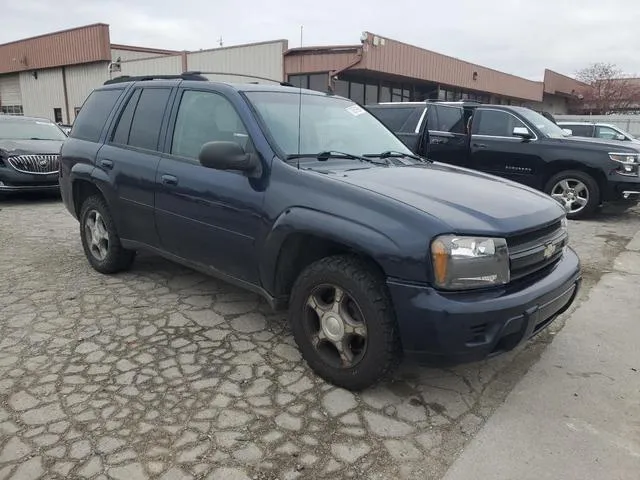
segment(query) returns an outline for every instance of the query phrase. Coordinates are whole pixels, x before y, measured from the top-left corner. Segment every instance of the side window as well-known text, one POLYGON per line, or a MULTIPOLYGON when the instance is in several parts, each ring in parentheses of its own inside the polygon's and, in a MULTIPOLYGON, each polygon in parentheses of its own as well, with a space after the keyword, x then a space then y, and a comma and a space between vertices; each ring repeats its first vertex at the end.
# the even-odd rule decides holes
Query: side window
POLYGON ((618 132, 611 128, 609 127, 599 126, 597 127, 596 128, 596 137, 602 139, 606 139, 611 140, 615 139, 618 134, 618 132))
POLYGON ((103 128, 117 100, 124 89, 108 89, 106 90, 96 90, 91 93, 84 103, 74 122, 70 137, 95 142, 99 140, 103 128))
POLYGON ((524 123, 512 115, 502 111, 494 110, 479 110, 476 114, 477 120, 473 122, 473 133, 479 135, 494 136, 509 137, 513 137, 513 129, 516 127, 527 127, 524 123))
POLYGON ((584 137, 593 137, 593 127, 589 125, 562 125, 561 128, 570 129, 573 136, 584 137))
POLYGON ((112 136, 111 141, 116 144, 127 145, 129 141, 129 133, 130 133, 133 116, 141 93, 141 89, 136 89, 130 98, 118 121, 117 126, 112 136))
POLYGON ((129 135, 128 145, 135 147, 156 151, 165 110, 170 93, 170 88, 143 88, 138 101, 133 118, 129 135))
POLYGON ((442 106, 437 106, 437 125, 429 128, 432 130, 461 134, 465 134, 464 114, 463 109, 454 107, 442 106))
POLYGON ((221 95, 211 92, 186 90, 182 95, 174 129, 171 150, 172 154, 185 157, 197 159, 202 146, 207 142, 216 141, 232 141, 240 144, 243 148, 248 149, 249 137, 240 118, 230 102, 221 95))

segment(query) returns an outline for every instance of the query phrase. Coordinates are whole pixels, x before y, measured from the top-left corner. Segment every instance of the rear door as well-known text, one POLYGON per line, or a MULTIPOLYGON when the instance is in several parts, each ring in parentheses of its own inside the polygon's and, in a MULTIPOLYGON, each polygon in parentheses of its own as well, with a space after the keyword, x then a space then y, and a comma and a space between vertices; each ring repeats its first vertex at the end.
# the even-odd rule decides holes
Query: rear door
POLYGON ((427 124, 428 134, 426 152, 427 157, 436 161, 461 166, 466 166, 468 162, 468 138, 465 128, 464 111, 462 107, 450 106, 434 104, 429 107, 427 118, 427 124))
POLYGON ((507 178, 537 188, 541 188, 541 181, 545 164, 541 154, 544 147, 540 144, 540 140, 532 128, 514 114, 505 110, 486 108, 477 108, 472 120, 472 129, 469 167, 480 171, 507 178), (514 127, 525 127, 535 136, 531 139, 525 141, 520 137, 512 135, 514 127))
POLYGON ((160 159, 158 150, 161 130, 166 117, 165 113, 172 90, 170 86, 163 86, 144 84, 134 87, 129 93, 126 104, 108 138, 106 143, 98 153, 96 167, 102 170, 115 194, 117 204, 114 209, 119 215, 119 232, 121 237, 155 247, 160 245, 155 225, 154 210, 156 173, 160 159))

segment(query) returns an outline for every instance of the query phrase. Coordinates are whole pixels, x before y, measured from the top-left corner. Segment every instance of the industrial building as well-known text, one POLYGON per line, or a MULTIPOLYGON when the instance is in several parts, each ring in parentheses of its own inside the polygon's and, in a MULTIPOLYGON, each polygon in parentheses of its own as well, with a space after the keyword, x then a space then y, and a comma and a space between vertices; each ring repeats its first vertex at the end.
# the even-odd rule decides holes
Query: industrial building
POLYGON ((217 75, 207 75, 211 80, 234 81, 250 81, 258 77, 278 82, 283 80, 283 54, 287 48, 287 40, 281 40, 192 52, 163 50, 116 44, 111 44, 108 24, 94 24, 0 45, 0 112, 5 114, 39 116, 62 123, 71 124, 87 96, 95 88, 113 76, 124 75, 175 74, 190 70, 243 74, 239 76, 217 75))
POLYGON ((205 75, 212 80, 229 81, 258 81, 279 82, 285 80, 295 85, 322 91, 330 90, 362 104, 389 101, 410 101, 430 99, 455 100, 475 100, 488 103, 524 105, 556 114, 570 113, 573 105, 579 103, 581 89, 588 86, 568 77, 546 69, 543 82, 537 82, 440 54, 368 32, 361 35, 359 44, 340 46, 325 46, 288 49, 288 41, 282 39, 251 44, 197 51, 163 50, 110 43, 109 25, 94 24, 0 45, 0 113, 46 117, 57 122, 72 124, 79 109, 91 90, 113 76, 129 75, 177 74, 187 71, 211 72, 205 75))

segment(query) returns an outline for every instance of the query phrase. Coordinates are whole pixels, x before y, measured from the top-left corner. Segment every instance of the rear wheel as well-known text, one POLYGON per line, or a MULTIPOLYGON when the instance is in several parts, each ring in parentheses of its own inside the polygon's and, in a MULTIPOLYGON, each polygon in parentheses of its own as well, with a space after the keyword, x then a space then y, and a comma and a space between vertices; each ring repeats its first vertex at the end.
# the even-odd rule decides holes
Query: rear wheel
POLYGON ((600 191, 596 180, 588 174, 580 171, 564 171, 553 176, 547 183, 544 191, 561 204, 567 212, 568 219, 578 219, 587 217, 594 213, 598 206, 600 201, 600 191))
POLYGON ((111 274, 128 269, 132 265, 136 252, 124 249, 116 232, 114 223, 104 200, 101 196, 96 195, 88 198, 82 203, 80 218, 80 233, 85 254, 92 267, 100 273, 111 274))
POLYGON ((332 384, 351 390, 361 390, 374 384, 395 369, 400 358, 400 345, 395 314, 382 277, 365 262, 353 256, 335 256, 319 260, 305 269, 295 283, 292 291, 289 314, 289 319, 294 337, 303 357, 316 374, 332 384))

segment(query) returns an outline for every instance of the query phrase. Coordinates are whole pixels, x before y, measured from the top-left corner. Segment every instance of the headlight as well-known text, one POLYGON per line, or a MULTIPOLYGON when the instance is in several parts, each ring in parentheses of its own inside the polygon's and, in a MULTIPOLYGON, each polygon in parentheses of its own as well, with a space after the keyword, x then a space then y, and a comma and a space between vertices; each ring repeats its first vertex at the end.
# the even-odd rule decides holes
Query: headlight
POLYGON ((609 153, 610 159, 619 163, 632 165, 640 163, 640 153, 609 153))
POLYGON ((432 242, 431 247, 435 285, 439 288, 446 290, 463 290, 507 284, 510 280, 509 259, 506 239, 498 238, 472 237, 448 235, 438 237, 432 242))

